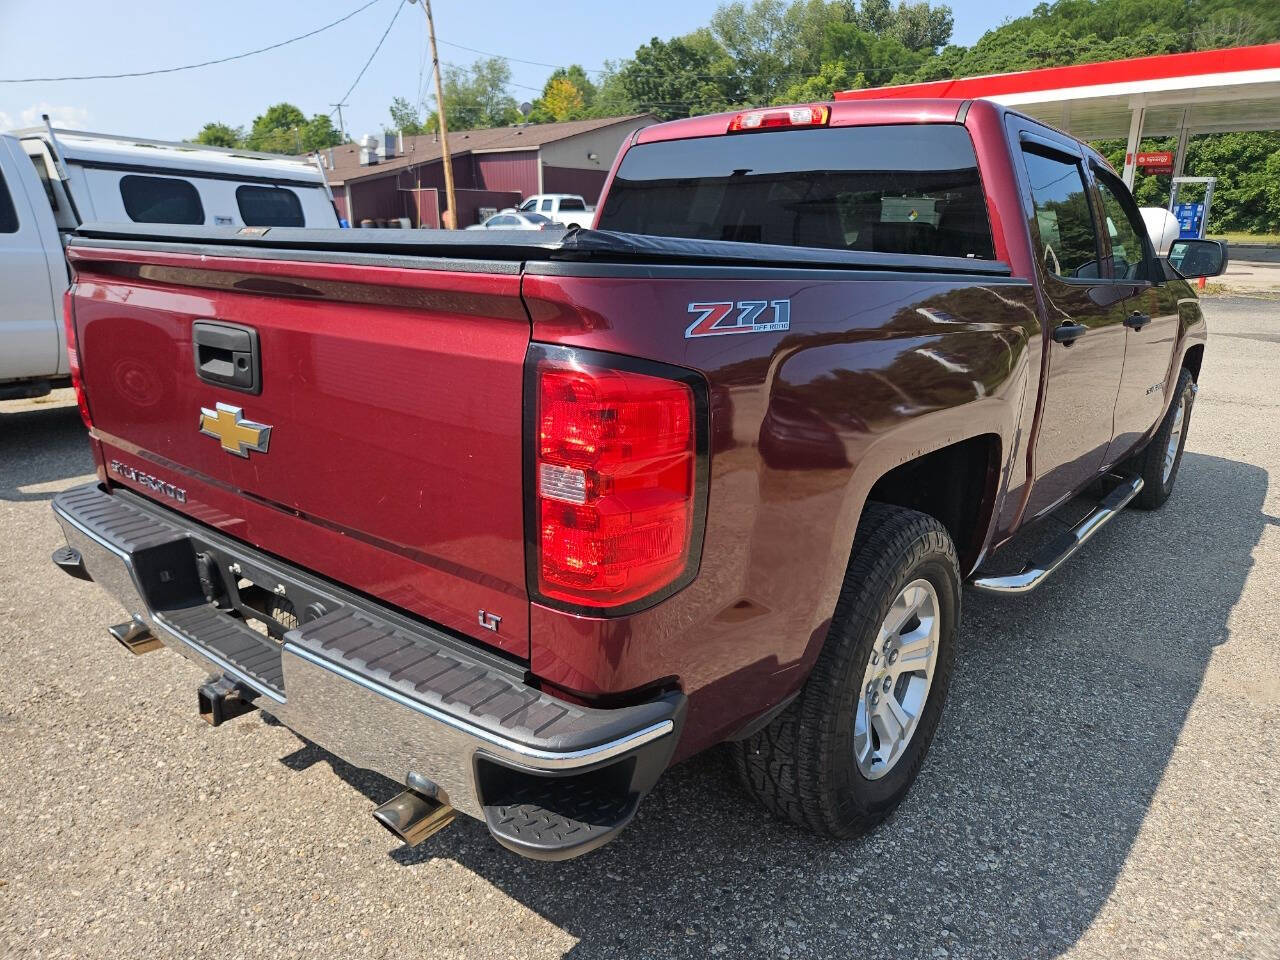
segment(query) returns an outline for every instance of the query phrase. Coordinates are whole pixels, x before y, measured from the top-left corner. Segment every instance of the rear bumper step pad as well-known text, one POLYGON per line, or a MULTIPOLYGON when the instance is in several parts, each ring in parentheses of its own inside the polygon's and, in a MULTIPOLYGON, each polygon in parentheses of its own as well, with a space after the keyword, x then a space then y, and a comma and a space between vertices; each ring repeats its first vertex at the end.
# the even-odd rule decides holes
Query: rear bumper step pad
POLYGON ((501 843, 528 856, 557 860, 593 849, 618 834, 671 758, 684 714, 685 698, 677 693, 630 707, 608 710, 573 705, 537 690, 523 667, 268 556, 127 491, 110 493, 92 485, 59 493, 52 503, 69 545, 54 561, 74 576, 82 574, 105 587, 164 644, 236 684, 247 703, 263 708, 288 726, 351 763, 378 771, 401 783, 432 783, 441 801, 487 822, 501 843), (224 597, 215 605, 208 600, 208 569, 226 570, 288 596, 307 619, 277 639, 263 635, 234 613, 224 597))

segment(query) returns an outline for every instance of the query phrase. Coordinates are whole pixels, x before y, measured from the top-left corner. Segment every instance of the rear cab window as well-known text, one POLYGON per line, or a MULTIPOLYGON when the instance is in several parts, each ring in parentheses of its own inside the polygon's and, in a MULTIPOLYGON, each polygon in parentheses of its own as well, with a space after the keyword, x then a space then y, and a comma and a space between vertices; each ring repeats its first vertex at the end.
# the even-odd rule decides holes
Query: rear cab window
POLYGON ((267 186, 240 185, 236 190, 236 199, 242 222, 248 226, 299 227, 306 225, 299 197, 293 191, 286 188, 267 186))
POLYGON ((772 131, 643 144, 629 149, 609 190, 599 224, 600 229, 673 237, 994 260, 992 234, 974 149, 967 130, 953 124, 916 124, 772 131))
POLYGON ((121 196, 127 215, 135 222, 181 224, 204 224, 205 217, 199 194, 195 186, 188 181, 179 178, 127 175, 120 179, 121 196))

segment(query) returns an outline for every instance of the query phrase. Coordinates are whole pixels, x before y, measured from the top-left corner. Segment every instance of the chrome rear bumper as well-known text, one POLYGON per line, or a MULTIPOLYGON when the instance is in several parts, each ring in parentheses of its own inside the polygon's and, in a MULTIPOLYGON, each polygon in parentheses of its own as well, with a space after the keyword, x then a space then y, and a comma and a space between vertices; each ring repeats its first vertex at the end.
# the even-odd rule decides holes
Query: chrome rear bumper
POLYGON ((590 850, 618 833, 671 758, 684 712, 684 697, 677 694, 627 708, 605 711, 566 703, 532 687, 523 668, 263 554, 133 494, 87 486, 58 494, 52 506, 84 571, 167 646, 210 671, 235 681, 245 697, 301 735, 355 765, 375 770, 402 784, 434 784, 437 800, 486 821, 500 842, 527 855, 558 859, 590 850), (281 586, 316 616, 284 634, 282 643, 262 637, 226 608, 213 605, 201 591, 197 559, 206 564, 281 586), (566 827, 564 843, 521 835, 511 809, 526 813, 532 797, 554 808, 558 801, 582 814, 581 797, 573 798, 575 778, 589 779, 592 796, 606 779, 613 794, 609 814, 594 818, 619 821, 566 827))

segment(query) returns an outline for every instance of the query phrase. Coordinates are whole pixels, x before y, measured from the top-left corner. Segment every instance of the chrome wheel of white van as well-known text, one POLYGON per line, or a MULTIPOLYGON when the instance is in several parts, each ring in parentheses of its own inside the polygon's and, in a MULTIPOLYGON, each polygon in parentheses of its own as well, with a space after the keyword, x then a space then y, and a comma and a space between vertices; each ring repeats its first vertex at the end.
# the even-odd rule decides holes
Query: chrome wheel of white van
POLYGON ((878 779, 888 773, 902 757, 914 734, 927 701, 939 647, 940 624, 938 595, 933 585, 926 579, 916 579, 907 584, 894 601, 881 627, 868 661, 859 692, 854 727, 854 751, 859 770, 868 779, 878 779))

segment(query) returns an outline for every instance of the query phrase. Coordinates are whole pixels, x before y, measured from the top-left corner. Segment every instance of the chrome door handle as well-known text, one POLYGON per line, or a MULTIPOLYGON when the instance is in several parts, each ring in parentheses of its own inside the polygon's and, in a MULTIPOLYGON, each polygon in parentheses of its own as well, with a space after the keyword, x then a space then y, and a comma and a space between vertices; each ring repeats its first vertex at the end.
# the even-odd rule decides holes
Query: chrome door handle
POLYGON ((1054 328, 1052 335, 1053 341, 1069 346, 1088 331, 1088 327, 1083 324, 1067 321, 1054 328))

